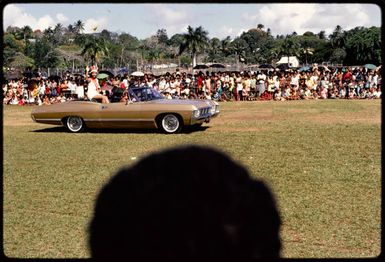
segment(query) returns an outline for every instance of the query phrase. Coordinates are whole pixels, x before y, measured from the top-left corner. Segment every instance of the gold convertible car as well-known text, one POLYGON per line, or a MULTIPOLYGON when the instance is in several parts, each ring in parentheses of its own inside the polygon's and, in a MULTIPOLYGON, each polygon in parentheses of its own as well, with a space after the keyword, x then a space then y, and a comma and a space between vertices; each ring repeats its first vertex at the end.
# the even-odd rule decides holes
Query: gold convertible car
POLYGON ((44 106, 39 106, 32 110, 31 117, 35 122, 48 124, 63 125, 71 132, 80 132, 87 128, 157 128, 165 133, 176 133, 181 131, 183 127, 189 126, 196 127, 209 122, 211 118, 216 117, 219 113, 219 106, 217 102, 210 100, 201 100, 165 99, 162 95, 152 88, 148 87, 129 88, 127 102, 112 102, 108 104, 103 104, 96 101, 72 101, 44 106))

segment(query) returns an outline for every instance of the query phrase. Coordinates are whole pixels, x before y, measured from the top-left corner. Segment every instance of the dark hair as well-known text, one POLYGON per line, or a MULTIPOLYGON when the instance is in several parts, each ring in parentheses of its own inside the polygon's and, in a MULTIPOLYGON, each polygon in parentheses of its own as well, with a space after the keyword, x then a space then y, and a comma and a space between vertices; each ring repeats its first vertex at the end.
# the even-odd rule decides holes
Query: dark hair
POLYGON ((226 155, 212 148, 197 146, 185 146, 151 154, 133 166, 121 169, 102 189, 97 199, 92 220, 89 226, 89 241, 92 257, 97 258, 148 256, 212 256, 279 257, 281 246, 279 231, 281 221, 273 195, 264 183, 250 177, 246 169, 232 160, 226 155), (163 164, 168 162, 174 163, 167 168, 163 164))

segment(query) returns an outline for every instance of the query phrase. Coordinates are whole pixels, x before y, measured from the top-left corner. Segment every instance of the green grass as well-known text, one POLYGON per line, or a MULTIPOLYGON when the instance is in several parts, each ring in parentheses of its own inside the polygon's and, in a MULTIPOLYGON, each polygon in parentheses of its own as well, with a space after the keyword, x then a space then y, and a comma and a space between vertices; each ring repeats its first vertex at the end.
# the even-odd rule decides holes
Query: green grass
POLYGON ((372 257, 380 255, 381 169, 381 100, 348 101, 342 100, 312 101, 262 102, 234 102, 221 104, 221 115, 208 124, 208 128, 203 131, 173 135, 164 135, 155 131, 141 132, 130 130, 106 131, 94 131, 78 134, 69 134, 63 128, 33 123, 29 115, 32 107, 5 106, 3 110, 3 129, 4 251, 8 257, 81 258, 89 257, 87 246, 87 224, 91 217, 95 198, 102 185, 123 165, 129 165, 152 151, 186 143, 211 145, 224 151, 246 166, 252 175, 267 182, 277 197, 283 223, 281 234, 283 245, 282 256, 291 258, 306 257, 318 258, 331 257, 372 257))

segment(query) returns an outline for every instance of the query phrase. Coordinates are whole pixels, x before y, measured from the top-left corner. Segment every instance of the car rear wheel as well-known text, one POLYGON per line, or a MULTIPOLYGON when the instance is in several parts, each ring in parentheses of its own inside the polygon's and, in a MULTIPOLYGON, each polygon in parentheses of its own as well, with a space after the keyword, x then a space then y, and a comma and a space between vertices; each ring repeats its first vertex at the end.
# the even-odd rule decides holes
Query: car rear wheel
POLYGON ((162 116, 160 120, 160 127, 163 132, 171 134, 180 132, 182 128, 182 124, 179 118, 174 114, 167 114, 163 116, 162 116))
POLYGON ((67 118, 65 122, 66 124, 67 129, 71 132, 76 133, 80 132, 84 130, 84 123, 83 119, 77 116, 71 116, 67 118))

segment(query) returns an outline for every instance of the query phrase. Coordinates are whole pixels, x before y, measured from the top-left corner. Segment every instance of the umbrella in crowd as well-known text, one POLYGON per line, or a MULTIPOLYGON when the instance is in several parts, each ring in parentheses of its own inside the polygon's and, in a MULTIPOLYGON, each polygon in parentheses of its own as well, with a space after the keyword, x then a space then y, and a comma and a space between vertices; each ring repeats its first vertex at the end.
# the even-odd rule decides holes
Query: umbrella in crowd
POLYGON ((144 76, 144 73, 140 71, 136 71, 132 73, 131 72, 131 76, 140 76, 138 77, 143 76, 144 76))
POLYGON ((279 69, 283 71, 285 71, 289 69, 289 66, 286 64, 280 64, 276 67, 279 69))
POLYGON ((110 78, 114 77, 114 74, 109 71, 105 70, 101 70, 100 72, 99 70, 99 74, 107 74, 110 78))
POLYGON ((29 78, 37 77, 40 75, 36 72, 25 72, 24 71, 23 76, 29 78))
POLYGON ((309 71, 311 68, 309 66, 306 66, 302 67, 298 69, 300 72, 305 71, 309 71))
POLYGON ((377 67, 373 64, 365 64, 364 67, 371 70, 375 70, 377 67))
POLYGON ((215 64, 211 64, 210 67, 211 68, 225 68, 225 65, 218 63, 213 63, 215 64))
POLYGON ((125 67, 124 67, 120 69, 119 72, 121 74, 127 74, 128 73, 128 69, 125 67))
POLYGON ((205 69, 209 68, 207 65, 203 64, 198 64, 194 67, 192 68, 195 69, 205 69))
POLYGON ((109 75, 105 73, 99 73, 97 76, 98 79, 103 79, 108 77, 109 75))
POLYGON ((266 69, 272 69, 275 67, 269 64, 263 64, 261 65, 257 68, 266 69))

